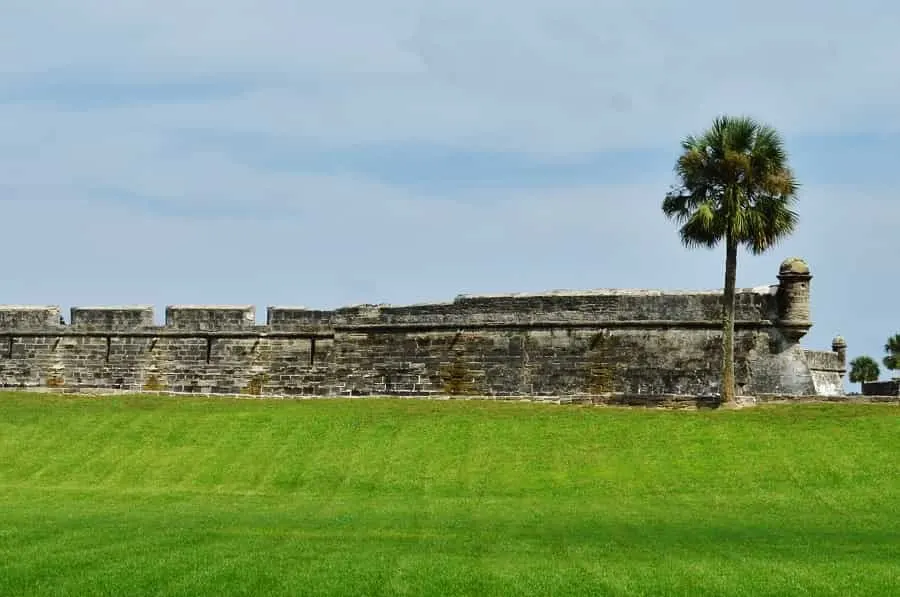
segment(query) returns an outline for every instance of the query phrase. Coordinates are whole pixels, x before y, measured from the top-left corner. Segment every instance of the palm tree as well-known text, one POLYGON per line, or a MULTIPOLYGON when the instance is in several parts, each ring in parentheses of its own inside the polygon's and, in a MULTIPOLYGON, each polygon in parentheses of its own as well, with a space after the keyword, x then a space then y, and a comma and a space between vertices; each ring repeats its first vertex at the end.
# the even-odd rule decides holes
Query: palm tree
POLYGON ((889 338, 884 347, 885 352, 889 354, 883 358, 883 363, 887 369, 892 370, 900 369, 900 333, 898 333, 889 338))
POLYGON ((878 365, 875 360, 868 356, 861 356, 853 359, 850 363, 849 379, 851 383, 859 383, 876 381, 879 378, 880 372, 878 365))
POLYGON ((720 116, 714 120, 713 125, 699 136, 688 136, 681 143, 682 152, 676 163, 675 171, 680 181, 666 196, 661 207, 665 216, 679 224, 682 243, 689 248, 714 248, 724 241, 726 254, 723 305, 723 353, 721 399, 725 403, 733 402, 735 394, 734 357, 734 330, 735 290, 738 248, 743 245, 753 254, 761 254, 792 233, 798 221, 798 215, 791 209, 799 186, 789 165, 784 143, 776 130, 749 117, 720 116))

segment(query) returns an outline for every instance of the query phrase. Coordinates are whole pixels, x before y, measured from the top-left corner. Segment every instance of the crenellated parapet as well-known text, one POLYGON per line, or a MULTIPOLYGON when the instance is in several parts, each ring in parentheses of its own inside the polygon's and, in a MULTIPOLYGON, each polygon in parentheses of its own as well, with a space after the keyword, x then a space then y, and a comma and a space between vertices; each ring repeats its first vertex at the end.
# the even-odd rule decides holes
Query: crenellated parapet
MULTIPOLYGON (((721 359, 721 291, 601 290, 459 296, 448 302, 411 305, 358 305, 329 310, 284 306, 268 306, 265 324, 257 324, 253 305, 169 305, 160 326, 152 306, 73 307, 66 325, 57 306, 0 306, 0 384, 8 386, 46 386, 75 389, 97 387, 126 389, 318 395, 476 393, 495 395, 547 395, 607 392, 650 393, 716 393, 721 359)), ((736 344, 738 383, 745 391, 808 394, 819 387, 837 387, 847 354, 836 338, 832 353, 799 350, 797 343, 810 328, 809 267, 800 259, 789 259, 779 268, 779 284, 739 290, 736 295, 736 344)))
MULTIPOLYGON (((152 306, 73 307, 70 312, 71 325, 61 324, 60 307, 0 306, 0 333, 29 332, 126 334, 140 332, 202 333, 207 334, 241 332, 261 334, 353 329, 364 330, 371 329, 444 328, 475 329, 484 327, 507 328, 551 327, 566 328, 582 327, 627 328, 682 327, 696 329, 718 329, 721 325, 721 294, 715 291, 656 291, 611 289, 576 292, 564 291, 531 294, 463 295, 449 302, 403 306, 389 305, 359 305, 329 310, 274 306, 267 307, 267 323, 257 325, 255 306, 173 305, 166 307, 164 325, 154 324, 155 313, 152 306)), ((736 326, 766 328, 778 324, 773 286, 740 290, 736 299, 736 326)))

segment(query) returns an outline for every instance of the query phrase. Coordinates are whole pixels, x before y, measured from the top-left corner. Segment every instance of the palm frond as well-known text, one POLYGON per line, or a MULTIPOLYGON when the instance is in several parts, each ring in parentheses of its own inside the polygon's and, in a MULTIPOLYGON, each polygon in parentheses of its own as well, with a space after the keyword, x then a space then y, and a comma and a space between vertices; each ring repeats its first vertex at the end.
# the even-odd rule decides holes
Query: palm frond
POLYGON ((757 198, 753 205, 743 211, 743 221, 746 225, 737 238, 741 242, 746 245, 753 254, 759 254, 763 253, 776 245, 795 231, 799 218, 797 213, 789 207, 791 202, 787 197, 762 196, 757 198))
POLYGON ((750 117, 735 117, 727 119, 727 125, 724 130, 724 135, 726 147, 732 152, 743 155, 749 155, 755 145, 760 124, 750 117))
POLYGON ((900 354, 900 332, 890 337, 886 343, 884 347, 885 352, 896 354, 900 354))
POLYGON ((662 211, 666 217, 679 223, 682 223, 690 217, 691 211, 687 203, 690 196, 682 194, 681 189, 676 189, 665 197, 662 207, 662 211))
POLYGON ((710 202, 705 202, 697 207, 686 220, 680 230, 681 242, 687 247, 692 248, 696 247, 713 248, 721 241, 725 234, 725 221, 717 211, 714 204, 710 202))

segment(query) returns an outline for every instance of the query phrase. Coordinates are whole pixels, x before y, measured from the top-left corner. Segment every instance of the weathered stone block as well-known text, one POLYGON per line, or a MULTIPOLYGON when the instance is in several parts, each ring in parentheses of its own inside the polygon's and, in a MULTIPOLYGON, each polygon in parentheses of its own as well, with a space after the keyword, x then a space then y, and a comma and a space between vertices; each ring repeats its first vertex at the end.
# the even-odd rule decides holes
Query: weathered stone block
POLYGON ((136 306, 132 307, 71 307, 70 316, 71 325, 86 329, 109 331, 126 331, 154 326, 154 312, 152 306, 136 306))
POLYGON ((229 306, 171 305, 166 308, 166 327, 183 330, 223 331, 248 329, 253 327, 255 323, 255 306, 229 306))
POLYGON ((59 306, 33 306, 11 305, 0 305, 0 330, 39 330, 61 326, 61 312, 59 306))

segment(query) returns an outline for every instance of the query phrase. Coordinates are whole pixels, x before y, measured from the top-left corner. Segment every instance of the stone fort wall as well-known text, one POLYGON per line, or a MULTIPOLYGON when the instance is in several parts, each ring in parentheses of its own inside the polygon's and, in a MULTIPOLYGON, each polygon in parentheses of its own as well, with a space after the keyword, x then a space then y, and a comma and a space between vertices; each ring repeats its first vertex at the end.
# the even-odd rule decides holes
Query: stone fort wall
MULTIPOLYGON (((62 323, 60 308, 52 306, 0 306, 0 385, 7 387, 44 387, 73 390, 106 389, 271 395, 415 395, 444 394, 540 396, 609 394, 644 395, 674 394, 705 395, 717 393, 721 362, 721 292, 686 292, 599 290, 595 291, 458 297, 446 303, 405 306, 363 305, 330 310, 313 310, 296 307, 268 307, 266 325, 256 325, 253 306, 168 306, 164 325, 155 325, 152 307, 72 307, 69 324, 62 323)), ((743 394, 841 395, 847 348, 837 338, 831 351, 806 351, 798 344, 809 328, 809 269, 802 260, 792 259, 781 265, 778 285, 740 290, 736 300, 736 373, 743 394)))

